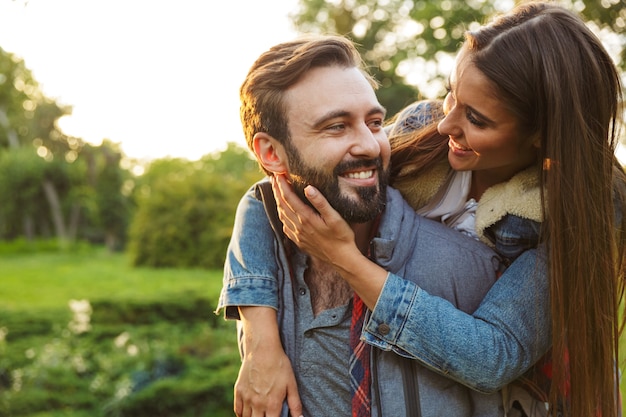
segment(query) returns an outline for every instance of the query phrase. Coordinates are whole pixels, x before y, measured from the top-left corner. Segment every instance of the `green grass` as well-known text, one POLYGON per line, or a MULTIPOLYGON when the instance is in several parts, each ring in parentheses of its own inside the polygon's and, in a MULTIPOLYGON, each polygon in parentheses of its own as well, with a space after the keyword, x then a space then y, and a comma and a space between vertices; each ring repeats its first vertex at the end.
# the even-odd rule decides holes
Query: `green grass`
POLYGON ((197 269, 159 269, 133 268, 125 254, 111 254, 102 249, 82 249, 76 252, 48 252, 0 255, 0 415, 10 417, 145 417, 223 417, 232 415, 232 388, 240 365, 235 340, 234 323, 225 321, 213 313, 221 287, 222 271, 197 269), (83 333, 70 325, 77 319, 69 306, 70 300, 88 300, 91 308, 88 314, 90 327, 83 333))
POLYGON ((19 254, 0 257, 0 308, 10 311, 67 308, 69 300, 151 300, 181 296, 193 293, 210 297, 215 304, 222 281, 222 271, 210 271, 199 269, 153 269, 132 267, 127 256, 119 253, 112 254, 102 249, 82 250, 81 253, 63 253, 19 254))

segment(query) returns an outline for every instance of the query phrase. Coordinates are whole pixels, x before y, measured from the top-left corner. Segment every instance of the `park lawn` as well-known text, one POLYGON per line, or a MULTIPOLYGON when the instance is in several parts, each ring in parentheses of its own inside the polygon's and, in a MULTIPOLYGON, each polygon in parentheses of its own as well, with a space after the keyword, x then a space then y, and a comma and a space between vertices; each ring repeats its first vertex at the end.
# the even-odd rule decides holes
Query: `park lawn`
POLYGON ((103 249, 82 249, 79 253, 69 252, 60 253, 56 252, 29 254, 16 254, 0 256, 0 308, 9 311, 67 308, 69 300, 131 300, 135 301, 182 297, 191 294, 209 298, 215 306, 222 283, 222 270, 209 271, 202 269, 162 269, 136 268, 132 266, 128 256, 118 253, 110 253, 103 249))
POLYGON ((240 365, 233 322, 227 322, 214 314, 222 279, 222 270, 133 268, 126 254, 112 254, 101 248, 83 248, 77 252, 52 252, 0 255, 0 415, 10 417, 108 417, 130 415, 134 417, 223 417, 232 415, 232 388, 240 365), (87 300, 90 306, 87 330, 77 330, 73 325, 79 316, 70 309, 70 300, 87 300))

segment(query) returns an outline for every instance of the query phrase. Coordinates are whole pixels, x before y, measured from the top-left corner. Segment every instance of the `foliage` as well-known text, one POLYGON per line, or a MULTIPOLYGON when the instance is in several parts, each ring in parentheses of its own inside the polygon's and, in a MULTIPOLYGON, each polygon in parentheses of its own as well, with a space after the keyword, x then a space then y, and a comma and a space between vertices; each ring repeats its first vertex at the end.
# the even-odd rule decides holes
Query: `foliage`
POLYGON ((55 101, 44 96, 36 81, 21 59, 0 49, 0 197, 5 204, 0 208, 0 239, 9 240, 20 238, 31 240, 56 236, 60 244, 69 244, 78 238, 107 242, 111 249, 122 248, 130 212, 126 198, 122 193, 122 186, 128 175, 120 166, 122 152, 107 140, 100 146, 87 145, 81 139, 68 136, 58 129, 57 122, 59 118, 70 113, 72 108, 59 106, 55 101))
POLYGON ((97 147, 87 146, 77 159, 71 162, 54 158, 47 160, 37 155, 34 150, 24 147, 0 151, 0 197, 7 203, 0 206, 0 239, 11 240, 21 237, 30 240, 55 236, 61 241, 71 242, 77 239, 85 239, 104 242, 107 234, 122 244, 130 211, 127 197, 122 194, 123 183, 129 176, 128 172, 121 169, 120 162, 122 155, 105 142, 97 147))
POLYGON ((142 178, 138 180, 136 200, 137 209, 131 225, 129 248, 135 265, 158 267, 189 267, 222 268, 227 245, 230 238, 235 209, 244 191, 262 176, 256 162, 251 159, 246 150, 232 142, 224 152, 204 157, 199 161, 192 162, 180 159, 162 159, 153 161, 142 178))
POLYGON ((104 417, 142 416, 217 417, 232 415, 232 388, 239 365, 239 356, 235 344, 234 323, 227 322, 212 313, 221 284, 221 271, 189 270, 154 270, 130 268, 126 256, 92 249, 91 252, 30 254, 2 258, 3 278, 0 285, 0 415, 11 417, 25 416, 104 417), (39 289, 36 297, 27 296, 34 289, 39 289))
POLYGON ((43 182, 45 166, 37 155, 26 149, 17 149, 11 152, 0 152, 0 194, 4 203, 0 207, 0 235, 9 238, 15 238, 23 233, 22 227, 28 227, 26 222, 34 222, 34 218, 41 218, 44 207, 36 202, 44 200, 43 189, 39 186, 43 182))
POLYGON ((89 244, 85 242, 79 241, 74 242, 70 245, 60 245, 57 239, 45 239, 29 240, 22 238, 18 238, 10 241, 0 241, 0 256, 38 253, 47 252, 56 252, 71 251, 78 252, 84 250, 89 250, 89 244))
POLYGON ((94 168, 97 178, 92 181, 93 190, 95 195, 94 202, 97 214, 95 224, 100 229, 104 236, 104 241, 109 250, 121 250, 124 244, 131 211, 130 201, 122 192, 125 181, 130 180, 130 174, 119 167, 123 156, 122 152, 113 144, 105 140, 99 148, 90 147, 92 160, 100 158, 100 165, 94 168))
POLYGON ((64 137, 55 124, 57 119, 71 111, 70 107, 61 107, 54 101, 44 96, 38 84, 25 64, 23 60, 0 48, 0 150, 10 148, 40 146, 46 147, 49 151, 60 151, 64 148, 57 145, 64 143, 64 137))
MULTIPOLYGON (((234 329, 222 321, 214 321, 211 327, 202 322, 202 310, 180 315, 173 321, 162 320, 146 325, 129 320, 115 325, 107 322, 96 321, 95 313, 103 307, 95 303, 92 307, 95 315, 88 329, 80 329, 73 323, 74 317, 68 323, 57 321, 51 326, 33 327, 40 332, 29 335, 15 335, 19 339, 8 338, 3 342, 6 353, 0 363, 0 376, 3 386, 0 390, 0 415, 21 416, 44 410, 92 410, 92 416, 186 416, 209 415, 214 410, 232 410, 232 387, 239 363, 238 355, 234 343, 234 329)), ((145 310, 159 309, 159 301, 144 306, 145 310)), ((19 327, 20 323, 15 321, 11 324, 19 327)), ((181 299, 177 303, 184 304, 185 300, 181 299)))
MULTIPOLYGON (((515 1, 449 0, 438 2, 419 0, 408 1, 404 0, 299 0, 299 10, 292 17, 296 27, 303 33, 335 33, 348 36, 359 43, 361 53, 372 72, 381 83, 379 98, 390 114, 394 114, 408 103, 422 97, 430 98, 441 96, 444 91, 444 81, 449 72, 449 63, 462 41, 464 32, 477 26, 495 13, 507 11, 514 5, 515 1)), ((576 9, 586 19, 594 22, 599 29, 606 29, 619 36, 623 46, 626 33, 626 3, 619 0, 610 0, 599 2, 595 0, 572 1, 568 0, 562 2, 565 6, 576 9)), ((620 64, 623 70, 626 65, 626 48, 622 47, 620 64)))

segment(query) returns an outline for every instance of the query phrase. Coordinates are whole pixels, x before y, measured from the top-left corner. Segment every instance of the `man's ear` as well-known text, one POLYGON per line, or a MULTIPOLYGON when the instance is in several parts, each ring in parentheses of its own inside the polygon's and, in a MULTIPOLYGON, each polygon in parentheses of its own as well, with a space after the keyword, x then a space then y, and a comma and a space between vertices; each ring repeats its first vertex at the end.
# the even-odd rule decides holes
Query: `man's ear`
POLYGON ((261 165, 267 170, 275 174, 282 174, 288 172, 288 167, 286 154, 282 145, 271 136, 266 133, 261 132, 254 134, 253 141, 253 146, 254 152, 261 165))

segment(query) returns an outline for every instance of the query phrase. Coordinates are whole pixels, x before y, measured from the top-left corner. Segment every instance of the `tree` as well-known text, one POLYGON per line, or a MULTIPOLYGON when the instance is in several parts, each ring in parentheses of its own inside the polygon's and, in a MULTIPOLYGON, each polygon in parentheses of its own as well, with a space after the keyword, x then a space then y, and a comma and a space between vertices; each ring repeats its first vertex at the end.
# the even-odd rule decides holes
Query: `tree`
POLYGON ((224 262, 224 257, 231 233, 235 209, 245 190, 263 176, 256 162, 250 158, 249 152, 232 142, 225 151, 205 156, 199 161, 192 162, 176 158, 159 159, 151 162, 144 175, 138 178, 135 193, 137 208, 130 227, 129 250, 135 265, 157 267, 188 267, 221 268, 224 262))
POLYGON ((40 228, 39 233, 46 226, 37 221, 42 215, 42 205, 37 203, 45 199, 41 185, 44 178, 44 166, 37 155, 25 149, 18 148, 11 152, 0 152, 0 194, 3 202, 0 206, 0 237, 7 239, 12 239, 22 236, 31 241, 37 232, 36 227, 40 228))
POLYGON ((71 108, 60 106, 53 100, 46 97, 22 60, 0 48, 0 199, 9 202, 0 206, 0 239, 14 239, 24 235, 27 239, 56 236, 62 246, 78 238, 105 242, 110 249, 123 247, 129 214, 128 199, 122 192, 122 188, 129 175, 120 165, 123 155, 116 145, 105 140, 101 146, 88 145, 81 139, 65 135, 57 126, 58 118, 71 113, 71 108))
MULTIPOLYGON (((88 176, 90 189, 93 193, 93 205, 94 213, 92 226, 102 235, 106 246, 109 251, 119 251, 125 246, 126 234, 130 216, 130 204, 129 197, 123 193, 124 183, 131 178, 128 171, 121 169, 120 165, 124 155, 117 145, 105 139, 99 147, 89 146, 88 172, 91 174, 88 176)), ((85 154, 85 150, 80 154, 85 154)))
POLYGON ((53 100, 46 97, 42 92, 37 82, 23 60, 0 48, 0 150, 14 149, 21 146, 33 148, 46 147, 52 154, 59 153, 61 157, 66 153, 82 144, 80 140, 76 141, 75 146, 70 146, 68 139, 56 126, 56 121, 61 117, 70 113, 72 108, 65 106, 60 106, 53 100))
MULTIPOLYGON (((295 26, 302 33, 334 33, 348 36, 360 45, 361 54, 375 76, 381 83, 379 98, 390 114, 394 114, 407 104, 419 98, 441 97, 444 93, 445 80, 449 73, 452 59, 463 39, 464 32, 477 26, 495 13, 509 10, 513 5, 514 1, 450 0, 434 2, 423 0, 300 0, 299 9, 292 17, 295 26)), ((593 0, 574 1, 565 0, 565 6, 576 9, 586 19, 595 23, 597 30, 609 31, 619 38, 623 46, 626 33, 626 4, 620 0, 608 0, 600 2, 593 0)), ((623 58, 617 61, 623 70, 626 66, 626 47, 616 53, 623 58)))

